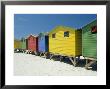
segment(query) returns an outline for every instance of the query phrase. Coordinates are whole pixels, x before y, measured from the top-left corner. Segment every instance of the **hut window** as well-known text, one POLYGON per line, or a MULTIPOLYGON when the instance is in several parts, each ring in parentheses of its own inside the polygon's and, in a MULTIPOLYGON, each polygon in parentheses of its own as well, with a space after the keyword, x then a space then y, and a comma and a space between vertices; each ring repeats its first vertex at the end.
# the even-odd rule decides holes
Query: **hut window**
POLYGON ((56 36, 55 32, 53 35, 52 33, 52 38, 55 38, 56 36))
POLYGON ((91 32, 92 34, 96 34, 97 32, 97 26, 92 26, 91 28, 91 32))
POLYGON ((65 31, 67 32, 64 32, 64 37, 69 37, 69 31, 65 31))

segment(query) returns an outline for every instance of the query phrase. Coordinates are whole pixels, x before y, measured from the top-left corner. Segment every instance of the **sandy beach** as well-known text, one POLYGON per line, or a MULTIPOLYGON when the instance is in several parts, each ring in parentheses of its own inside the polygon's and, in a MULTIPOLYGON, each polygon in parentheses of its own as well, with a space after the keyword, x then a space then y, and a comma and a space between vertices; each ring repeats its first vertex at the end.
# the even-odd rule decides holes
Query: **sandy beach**
POLYGON ((97 75, 97 71, 89 70, 87 70, 83 67, 75 67, 72 65, 64 62, 56 61, 48 59, 47 59, 37 56, 29 54, 21 53, 14 53, 14 75, 17 76, 95 76, 97 75))

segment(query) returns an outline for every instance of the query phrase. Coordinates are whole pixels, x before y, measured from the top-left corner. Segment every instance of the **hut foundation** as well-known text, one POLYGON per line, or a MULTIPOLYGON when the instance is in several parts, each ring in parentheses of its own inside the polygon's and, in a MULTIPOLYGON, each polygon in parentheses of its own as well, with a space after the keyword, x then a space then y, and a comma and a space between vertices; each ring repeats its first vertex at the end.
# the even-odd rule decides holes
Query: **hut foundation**
POLYGON ((85 61, 86 59, 86 63, 85 68, 87 69, 91 69, 93 67, 89 67, 96 62, 97 62, 97 60, 93 58, 86 58, 85 61))

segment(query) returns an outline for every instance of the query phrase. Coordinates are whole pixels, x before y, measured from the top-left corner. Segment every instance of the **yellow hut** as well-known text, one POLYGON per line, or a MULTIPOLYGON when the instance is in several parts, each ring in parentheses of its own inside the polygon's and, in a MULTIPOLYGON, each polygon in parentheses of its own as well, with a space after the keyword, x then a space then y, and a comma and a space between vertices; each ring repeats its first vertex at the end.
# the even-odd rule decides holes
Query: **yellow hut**
POLYGON ((19 40, 14 39, 14 49, 20 49, 21 47, 21 41, 19 40))
POLYGON ((58 54, 62 55, 75 57, 78 56, 82 55, 82 30, 78 30, 70 27, 62 26, 58 26, 56 27, 51 31, 49 33, 49 52, 54 54, 58 54))

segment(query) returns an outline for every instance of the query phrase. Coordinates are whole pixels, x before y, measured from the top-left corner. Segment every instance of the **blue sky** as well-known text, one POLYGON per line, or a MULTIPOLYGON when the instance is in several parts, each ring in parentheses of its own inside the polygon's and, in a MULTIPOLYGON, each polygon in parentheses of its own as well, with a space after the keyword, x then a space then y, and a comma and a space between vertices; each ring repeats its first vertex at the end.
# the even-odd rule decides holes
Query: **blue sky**
POLYGON ((97 19, 97 15, 95 14, 15 14, 14 17, 14 37, 17 39, 21 39, 21 37, 26 37, 30 34, 36 35, 40 33, 41 32, 48 32, 52 30, 54 28, 59 25, 68 26, 74 28, 76 28, 77 29, 82 27, 94 20, 97 19))

